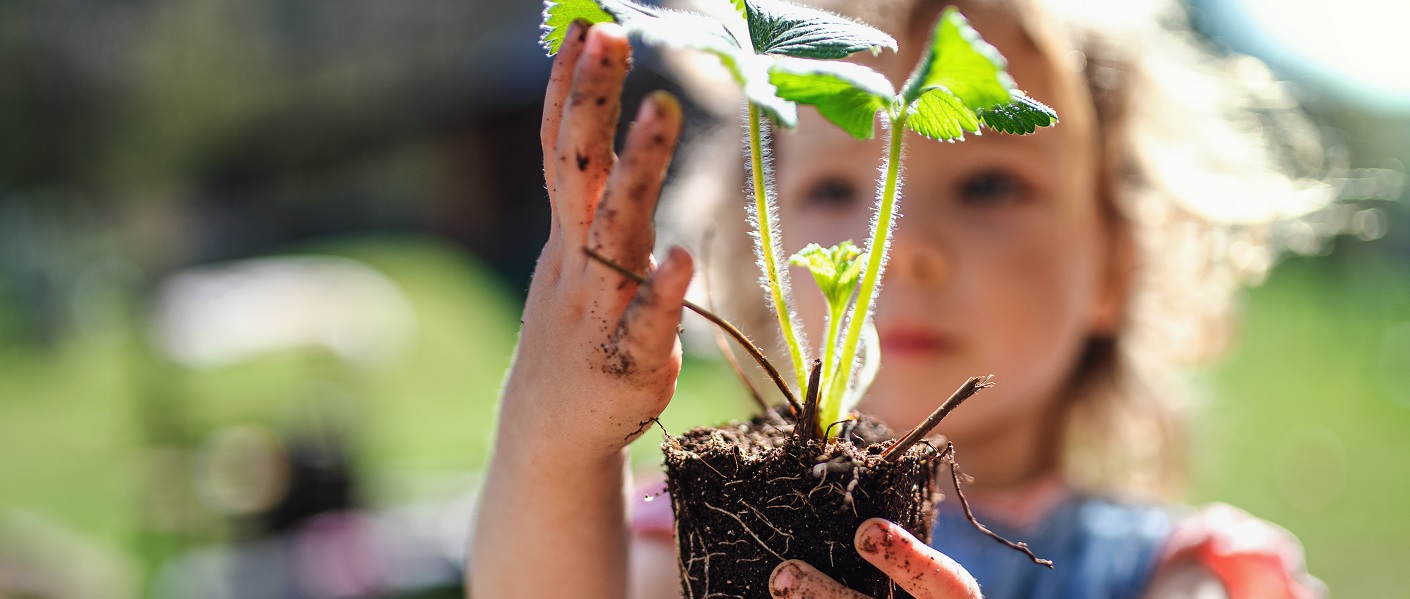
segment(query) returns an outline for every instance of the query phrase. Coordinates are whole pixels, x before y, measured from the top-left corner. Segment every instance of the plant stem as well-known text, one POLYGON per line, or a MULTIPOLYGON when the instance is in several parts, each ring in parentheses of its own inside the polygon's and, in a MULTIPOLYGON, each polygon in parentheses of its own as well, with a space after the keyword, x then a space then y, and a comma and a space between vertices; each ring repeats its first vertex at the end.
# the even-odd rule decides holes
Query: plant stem
POLYGON ((750 152, 755 209, 758 226, 757 249, 763 264, 772 302, 787 349, 793 364, 800 392, 806 388, 808 372, 804 365, 805 359, 792 315, 788 308, 784 290, 786 272, 780 269, 780 253, 774 231, 775 222, 774 205, 769 201, 762 147, 762 126, 759 108, 751 102, 748 107, 750 152))
POLYGON ((911 446, 920 441, 926 436, 952 411, 967 399, 982 389, 993 386, 992 380, 993 374, 985 377, 971 377, 944 402, 928 417, 921 423, 915 426, 910 432, 884 451, 882 455, 888 461, 898 460, 911 446))
POLYGON ((818 417, 818 404, 820 395, 821 360, 814 360, 809 378, 802 411, 795 424, 795 434, 803 445, 811 440, 819 438, 821 430, 818 417))
POLYGON ((847 310, 846 303, 841 306, 832 306, 832 313, 828 314, 828 337, 822 345, 822 397, 829 397, 832 393, 832 386, 837 383, 835 374, 838 370, 838 336, 842 331, 842 320, 846 318, 847 310))
POLYGON ((842 399, 850 382, 858 345, 874 299, 877 293, 890 238, 899 188, 899 168, 901 161, 907 108, 903 107, 890 115, 892 122, 888 132, 889 142, 884 183, 877 216, 867 250, 867 262, 855 305, 849 321, 836 376, 830 387, 830 393, 826 400, 824 413, 840 412, 842 399))

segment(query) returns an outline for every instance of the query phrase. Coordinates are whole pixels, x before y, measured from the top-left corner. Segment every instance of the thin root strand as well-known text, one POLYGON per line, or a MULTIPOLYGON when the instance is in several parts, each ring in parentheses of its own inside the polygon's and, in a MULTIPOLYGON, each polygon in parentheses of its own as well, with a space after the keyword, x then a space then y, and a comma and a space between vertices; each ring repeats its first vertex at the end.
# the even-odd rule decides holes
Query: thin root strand
POLYGON ((943 455, 948 456, 952 478, 956 494, 968 522, 983 534, 1017 551, 1024 553, 1033 563, 1051 568, 1055 567, 1051 560, 1039 558, 1031 551, 1026 543, 1020 542, 1016 543, 1008 540, 990 530, 976 519, 962 491, 960 476, 958 470, 958 464, 955 460, 955 451, 953 443, 948 443, 943 455))

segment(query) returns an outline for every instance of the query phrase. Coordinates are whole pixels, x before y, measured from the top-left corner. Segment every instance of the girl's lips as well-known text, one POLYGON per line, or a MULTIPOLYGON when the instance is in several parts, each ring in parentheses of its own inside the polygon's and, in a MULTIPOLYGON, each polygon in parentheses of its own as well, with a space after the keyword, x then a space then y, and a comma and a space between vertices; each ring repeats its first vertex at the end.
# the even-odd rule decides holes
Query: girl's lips
POLYGON ((917 329, 888 329, 879 332, 882 356, 908 355, 913 356, 937 355, 951 352, 955 347, 955 340, 948 335, 932 331, 917 329))

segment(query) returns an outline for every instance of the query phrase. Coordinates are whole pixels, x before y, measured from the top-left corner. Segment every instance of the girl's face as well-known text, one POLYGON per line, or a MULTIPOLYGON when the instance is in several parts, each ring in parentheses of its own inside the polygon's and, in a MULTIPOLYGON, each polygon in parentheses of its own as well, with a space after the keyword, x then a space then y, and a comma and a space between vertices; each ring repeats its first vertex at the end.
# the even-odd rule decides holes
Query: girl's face
MULTIPOLYGON (((875 314, 884 364, 861 408, 902 431, 918 423, 969 376, 993 374, 995 384, 948 417, 938 431, 959 442, 978 443, 1023 423, 1046 427, 1090 336, 1113 330, 1119 298, 1110 276, 1110 231, 1100 212, 1094 182, 1096 163, 1091 133, 1064 122, 1026 137, 989 132, 951 145, 907 132, 901 210, 875 314)), ((794 252, 810 241, 828 246, 848 238, 864 247, 875 196, 878 165, 886 150, 881 138, 860 143, 809 110, 804 110, 797 132, 777 134, 778 192, 787 251, 794 252)), ((1014 79, 1033 97, 1053 106, 1061 117, 1081 107, 1058 95, 1058 85, 1027 37, 1003 21, 976 21, 975 27, 1008 58, 1014 79)), ((813 343, 823 337, 825 305, 806 270, 793 268, 796 299, 813 343)), ((899 82, 916 57, 903 55, 879 67, 899 82)))

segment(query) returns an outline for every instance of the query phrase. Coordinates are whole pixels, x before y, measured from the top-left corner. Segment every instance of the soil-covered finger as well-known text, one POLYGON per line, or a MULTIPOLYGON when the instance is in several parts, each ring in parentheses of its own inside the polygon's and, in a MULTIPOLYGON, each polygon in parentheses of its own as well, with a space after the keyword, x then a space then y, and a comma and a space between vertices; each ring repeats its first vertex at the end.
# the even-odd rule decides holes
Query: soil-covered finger
MULTIPOLYGON (((562 119, 562 114, 572 86, 574 70, 585 44, 589 25, 586 21, 578 20, 571 24, 553 61, 545 96, 540 135, 544 160, 545 178, 551 203, 555 204, 556 186, 556 151, 562 119)), ((557 218, 555 205, 553 217, 556 223, 557 218)))
POLYGON ((669 92, 653 92, 642 104, 635 122, 627 137, 623 151, 610 177, 605 194, 597 210, 591 229, 589 244, 594 249, 633 271, 640 272, 646 265, 655 240, 655 232, 652 220, 665 176, 680 131, 681 111, 679 102, 669 92))
POLYGON ((602 347, 603 357, 602 371, 630 385, 649 382, 662 372, 663 367, 672 364, 685 292, 693 271, 693 265, 689 255, 683 248, 673 247, 664 262, 639 287, 635 295, 624 311, 609 339, 602 347))
POLYGON ((903 528, 890 522, 874 518, 863 523, 858 529, 855 540, 856 548, 863 558, 888 575, 898 585, 918 599, 982 599, 977 582, 961 565, 917 539, 903 528))
POLYGON ((612 144, 620 114, 620 96, 630 61, 630 46, 622 29, 615 24, 603 23, 591 27, 573 73, 572 85, 564 106, 555 153, 555 200, 566 241, 570 247, 584 243, 595 211, 615 162, 612 144))
POLYGON ((769 581, 769 589, 772 597, 776 599, 869 599, 864 595, 846 587, 804 562, 797 560, 788 560, 776 567, 769 581))

